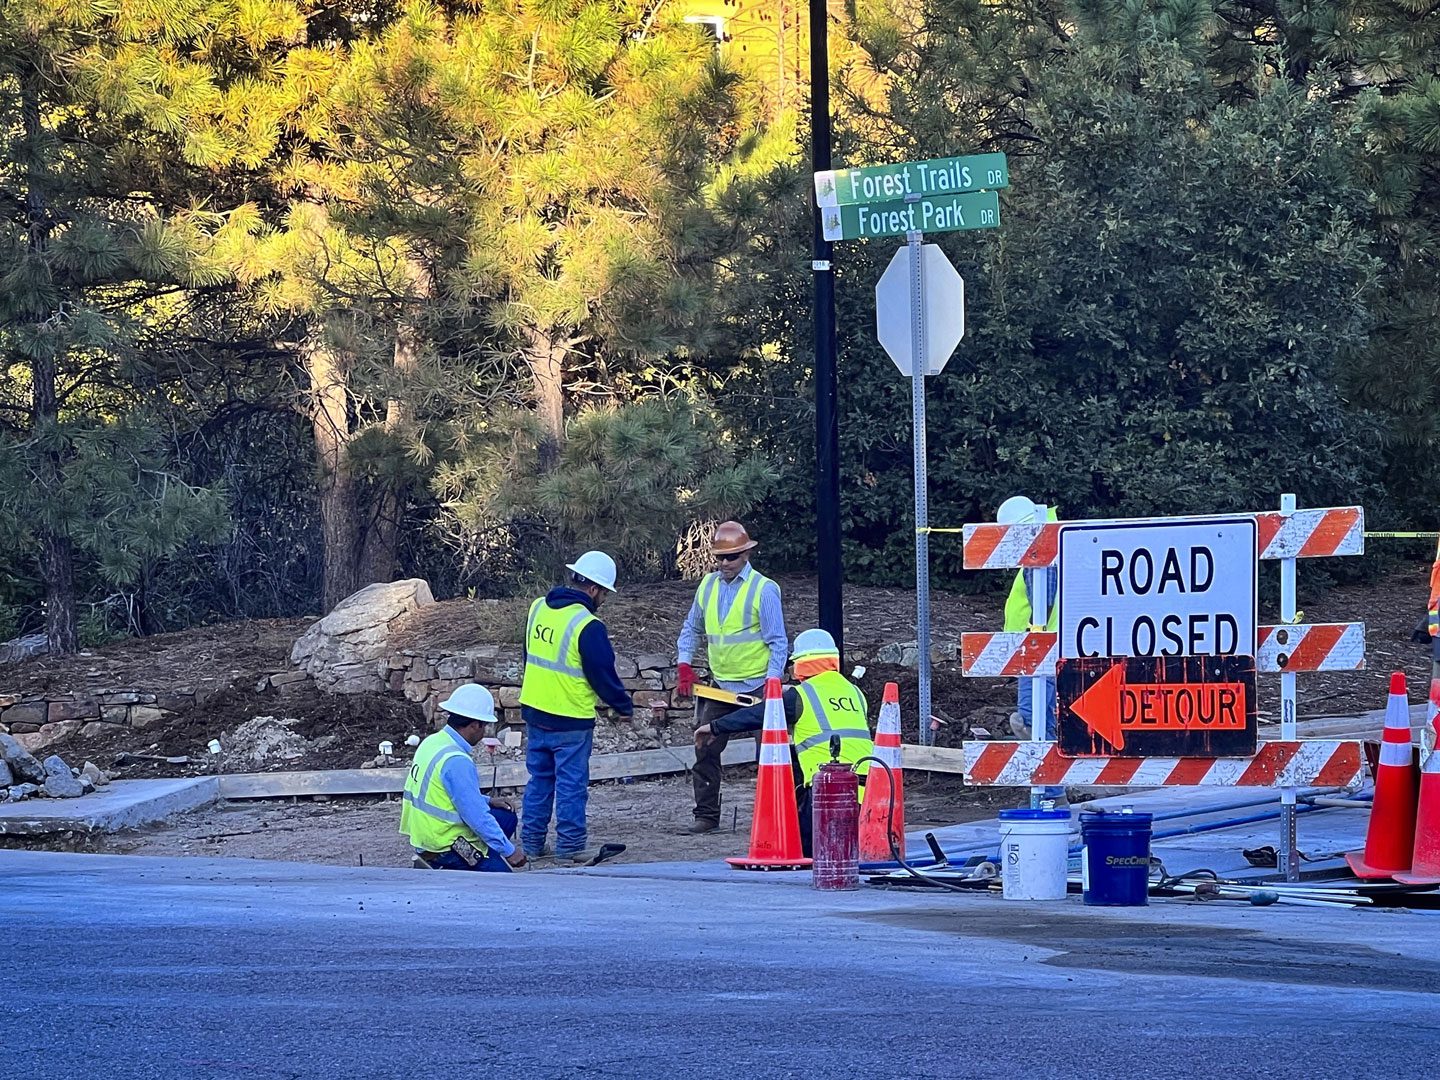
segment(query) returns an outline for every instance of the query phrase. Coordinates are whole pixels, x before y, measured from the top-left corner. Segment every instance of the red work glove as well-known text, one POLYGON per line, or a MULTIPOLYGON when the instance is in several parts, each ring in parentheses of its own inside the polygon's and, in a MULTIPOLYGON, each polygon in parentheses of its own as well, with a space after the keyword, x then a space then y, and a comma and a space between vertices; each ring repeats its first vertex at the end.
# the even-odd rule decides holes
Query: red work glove
POLYGON ((677 694, 682 697, 690 697, 697 680, 693 667, 688 663, 682 662, 678 664, 678 677, 677 694))

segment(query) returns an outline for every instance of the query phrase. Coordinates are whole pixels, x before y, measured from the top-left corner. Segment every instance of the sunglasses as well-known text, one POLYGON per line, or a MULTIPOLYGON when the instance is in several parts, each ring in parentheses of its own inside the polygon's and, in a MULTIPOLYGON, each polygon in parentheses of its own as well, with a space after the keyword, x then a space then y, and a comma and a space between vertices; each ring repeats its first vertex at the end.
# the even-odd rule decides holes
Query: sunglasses
POLYGON ((713 556, 717 562, 731 562, 740 559, 744 553, 730 553, 728 554, 717 554, 713 556))

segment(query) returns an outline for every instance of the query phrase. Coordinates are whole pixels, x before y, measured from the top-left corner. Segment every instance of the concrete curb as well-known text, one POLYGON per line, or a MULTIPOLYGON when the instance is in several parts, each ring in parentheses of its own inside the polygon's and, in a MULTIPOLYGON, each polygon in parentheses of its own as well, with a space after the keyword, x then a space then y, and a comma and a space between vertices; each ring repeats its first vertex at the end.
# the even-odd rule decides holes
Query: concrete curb
POLYGON ((66 832, 107 832, 142 827, 213 804, 220 798, 217 777, 149 780, 118 780, 95 792, 75 799, 55 800, 28 800, 12 804, 0 804, 0 836, 35 836, 66 832))

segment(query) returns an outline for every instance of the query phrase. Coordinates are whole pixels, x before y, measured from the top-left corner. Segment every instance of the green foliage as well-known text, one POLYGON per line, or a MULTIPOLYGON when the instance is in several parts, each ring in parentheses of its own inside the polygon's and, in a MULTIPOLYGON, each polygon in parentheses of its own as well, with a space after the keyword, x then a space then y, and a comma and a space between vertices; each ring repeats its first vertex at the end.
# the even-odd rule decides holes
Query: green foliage
MULTIPOLYGON (((1355 119, 1283 81, 1270 81, 1246 104, 1223 104, 1205 67, 1204 20, 1160 4, 1112 21, 1104 11, 1087 8, 1080 32, 1041 61, 1024 60, 1032 82, 1024 104, 1027 139, 1011 149, 1012 188, 1004 194, 1000 230, 937 237, 967 281, 968 335, 943 375, 929 381, 930 520, 944 526, 989 519, 1006 496, 1022 491, 1079 516, 1257 510, 1274 505, 1280 491, 1296 491, 1305 505, 1368 500, 1379 459, 1367 418, 1347 408, 1336 384, 1347 363, 1367 347, 1373 319, 1366 303, 1380 271, 1364 221, 1367 199, 1355 167, 1360 144, 1355 119)), ((847 573, 855 580, 902 583, 913 571, 910 477, 910 387, 874 342, 871 290, 893 245, 847 244, 840 278, 842 455, 847 573)), ((795 514, 780 531, 802 551, 808 535, 809 460, 797 460, 784 488, 795 514)), ((767 446, 803 445, 810 419, 781 404, 759 423, 767 446)), ((956 148, 970 118, 962 110, 934 131, 911 130, 915 156, 939 156, 956 148)), ((935 569, 953 582, 961 576, 958 543, 935 540, 935 569)), ((909 101, 908 84, 898 79, 891 97, 909 101)), ((797 389, 805 384, 802 364, 790 368, 797 389)), ((951 78, 926 71, 916 82, 951 78)))
POLYGON ((559 461, 546 461, 544 434, 532 415, 519 411, 495 418, 461 456, 438 470, 437 485, 464 533, 472 537, 498 527, 549 541, 542 550, 529 550, 530 563, 550 572, 579 550, 596 547, 610 551, 632 575, 671 572, 675 567, 677 540, 691 522, 742 515, 762 502, 775 475, 762 458, 744 452, 726 437, 703 402, 651 399, 624 406, 589 409, 573 420, 559 461))

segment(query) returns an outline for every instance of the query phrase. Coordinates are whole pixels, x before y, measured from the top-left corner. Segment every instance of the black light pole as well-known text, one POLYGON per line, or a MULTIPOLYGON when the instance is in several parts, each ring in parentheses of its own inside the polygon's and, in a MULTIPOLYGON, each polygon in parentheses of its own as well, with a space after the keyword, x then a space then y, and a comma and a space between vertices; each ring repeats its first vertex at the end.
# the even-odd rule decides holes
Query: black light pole
MULTIPOLYGON (((842 578, 837 397, 837 356, 833 273, 831 265, 832 246, 824 237, 818 204, 813 206, 814 360, 816 415, 816 542, 820 627, 830 632, 843 652, 842 578)), ((829 106, 828 51, 828 10, 826 0, 809 0, 812 137, 812 167, 817 172, 831 169, 831 122, 829 106)))

